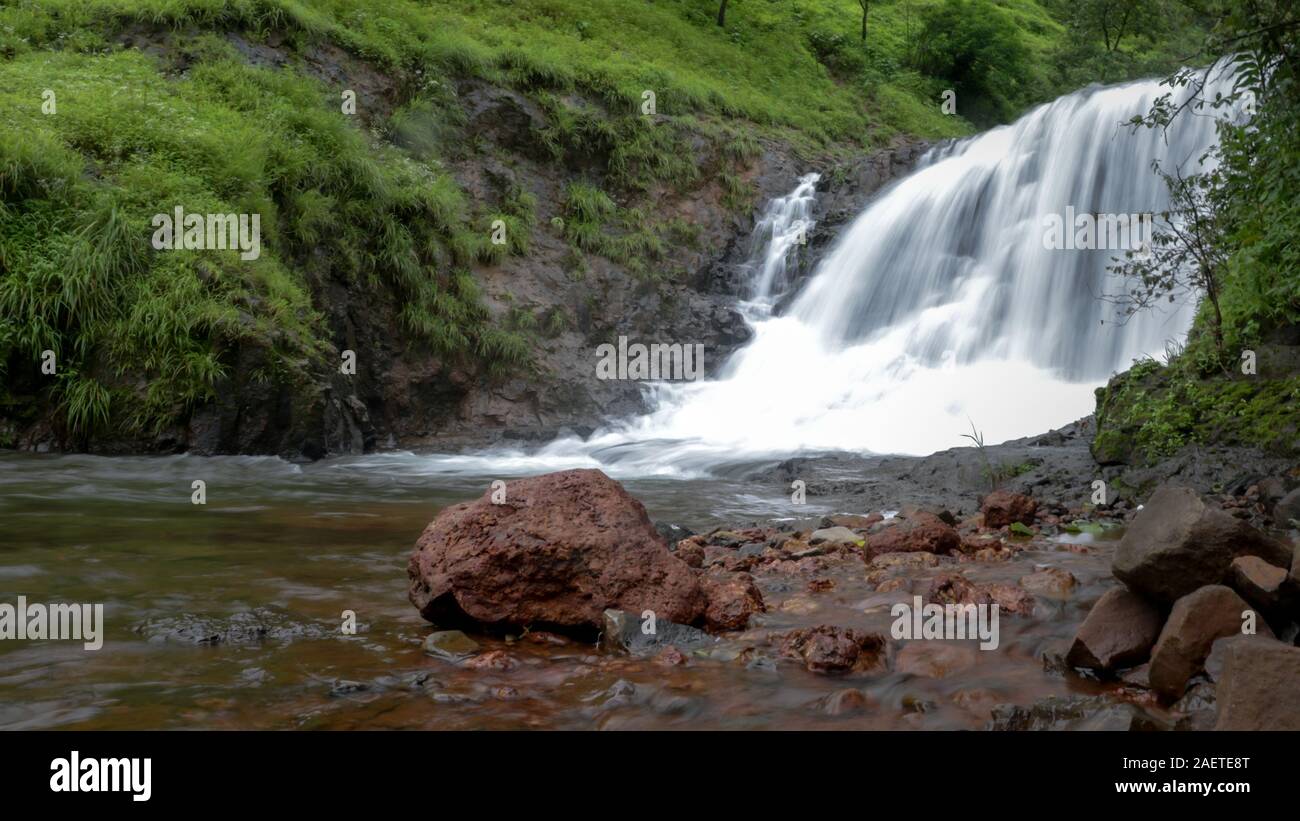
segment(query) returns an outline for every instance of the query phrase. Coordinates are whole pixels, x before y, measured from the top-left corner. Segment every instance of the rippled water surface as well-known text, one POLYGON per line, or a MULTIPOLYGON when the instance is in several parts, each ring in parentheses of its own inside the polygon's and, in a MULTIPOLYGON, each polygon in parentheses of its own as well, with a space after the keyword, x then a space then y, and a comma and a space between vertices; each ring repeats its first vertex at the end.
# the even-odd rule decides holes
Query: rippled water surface
MULTIPOLYGON (((477 637, 485 650, 504 649, 510 669, 469 670, 425 656, 420 643, 431 630, 406 600, 405 561, 419 533, 443 505, 481 495, 494 477, 438 473, 437 462, 406 455, 330 460, 300 466, 272 458, 117 458, 0 454, 0 601, 104 603, 107 641, 94 653, 71 641, 0 641, 0 728, 220 728, 803 727, 981 727, 996 702, 1024 702, 1069 691, 1065 680, 1045 674, 1036 654, 1071 635, 1107 575, 1108 549, 1028 551, 1013 563, 969 567, 972 579, 1011 580, 1042 565, 1066 566, 1082 583, 1069 601, 1044 603, 1033 619, 1003 619, 1001 650, 982 654, 962 673, 934 679, 894 674, 820 677, 754 649, 765 633, 820 623, 888 630, 890 595, 874 593, 858 560, 827 567, 835 590, 811 595, 804 576, 757 576, 770 608, 747 635, 674 668, 573 642, 559 646, 477 637), (868 693, 871 709, 851 716, 830 715, 821 700, 848 687, 868 693), (339 626, 345 609, 357 613, 358 634, 343 635, 339 626), (207 504, 191 504, 194 480, 206 482, 207 504), (195 643, 209 629, 230 639, 216 644, 195 643)), ((770 522, 794 515, 788 499, 738 479, 626 481, 654 518, 700 528, 770 522)), ((798 513, 850 512, 809 504, 798 513)))

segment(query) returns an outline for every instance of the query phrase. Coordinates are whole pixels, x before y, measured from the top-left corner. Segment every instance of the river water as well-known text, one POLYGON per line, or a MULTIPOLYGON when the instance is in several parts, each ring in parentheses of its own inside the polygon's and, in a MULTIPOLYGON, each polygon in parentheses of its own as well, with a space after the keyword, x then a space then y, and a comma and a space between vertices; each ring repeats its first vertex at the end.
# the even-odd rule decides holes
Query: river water
MULTIPOLYGON (((1109 545, 1101 541, 1080 554, 1049 543, 1007 562, 964 567, 974 581, 1012 581, 1043 566, 1062 567, 1080 581, 1064 601, 1043 600, 1033 619, 1003 619, 1000 650, 983 654, 959 647, 957 672, 940 677, 905 674, 820 676, 776 658, 763 641, 767 634, 821 623, 888 631, 888 605, 906 594, 876 594, 859 559, 831 564, 809 577, 756 574, 770 611, 721 649, 671 668, 572 641, 560 647, 476 636, 484 651, 504 650, 511 669, 468 669, 424 655, 420 644, 431 630, 406 600, 405 561, 419 533, 443 505, 482 494, 491 478, 429 472, 427 460, 408 455, 339 459, 298 466, 273 458, 229 457, 114 458, 7 454, 0 457, 0 521, 4 521, 0 601, 104 603, 106 627, 103 649, 88 652, 76 641, 0 641, 0 728, 412 728, 775 727, 980 728, 998 703, 1022 703, 1097 687, 1044 674, 1041 653, 1066 641, 1109 581, 1109 545), (866 694, 871 709, 837 716, 826 702, 848 688, 866 694), (834 590, 812 595, 805 586, 811 577, 833 580, 834 590), (206 482, 206 505, 192 504, 192 481, 206 482), (345 610, 356 613, 356 635, 341 630, 345 610)), ((752 481, 720 479, 627 481, 655 519, 697 528, 787 519, 796 512, 788 498, 758 491, 752 481)), ((810 499, 799 515, 858 511, 810 499)))

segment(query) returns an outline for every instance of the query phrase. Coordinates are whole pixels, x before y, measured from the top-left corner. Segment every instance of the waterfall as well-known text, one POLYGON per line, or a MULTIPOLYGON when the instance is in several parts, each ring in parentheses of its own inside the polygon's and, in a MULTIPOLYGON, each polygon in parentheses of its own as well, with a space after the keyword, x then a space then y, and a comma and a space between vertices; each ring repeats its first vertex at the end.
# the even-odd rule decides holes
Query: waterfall
POLYGON ((811 173, 800 178, 797 187, 788 195, 772 199, 757 222, 751 237, 750 256, 746 268, 751 271, 750 292, 751 301, 745 304, 752 318, 770 313, 773 297, 778 296, 790 285, 786 274, 792 252, 805 243, 815 224, 812 213, 819 174, 811 173))
POLYGON ((1168 208, 1167 191, 1151 165, 1192 174, 1217 137, 1211 116, 1182 116, 1168 132, 1122 126, 1169 89, 1152 80, 1109 87, 1090 87, 1030 111, 1017 122, 928 152, 912 173, 877 195, 837 239, 786 312, 773 314, 773 300, 787 284, 785 266, 811 216, 816 176, 805 176, 791 195, 772 201, 756 227, 750 301, 743 305, 755 335, 710 381, 653 385, 654 412, 604 428, 586 441, 564 438, 528 456, 486 457, 498 470, 507 462, 536 469, 595 464, 622 475, 691 475, 728 463, 810 451, 840 450, 920 454, 960 445, 973 424, 990 444, 1049 430, 1092 412, 1095 388, 1138 357, 1159 354, 1188 329, 1195 306, 1179 305, 1122 320, 1115 305, 1098 297, 1123 290, 1107 267, 1124 249, 1067 250, 1050 247, 1046 235, 1052 217, 1150 214, 1168 208))

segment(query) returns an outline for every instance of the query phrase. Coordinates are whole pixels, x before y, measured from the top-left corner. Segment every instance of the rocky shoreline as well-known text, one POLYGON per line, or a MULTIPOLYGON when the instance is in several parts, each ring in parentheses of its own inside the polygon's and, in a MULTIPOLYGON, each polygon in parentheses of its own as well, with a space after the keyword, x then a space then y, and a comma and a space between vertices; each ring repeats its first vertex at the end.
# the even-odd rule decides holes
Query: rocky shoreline
POLYGON ((1091 463, 1086 421, 1049 434, 986 449, 955 449, 924 458, 832 456, 792 460, 760 472, 771 481, 805 480, 809 496, 832 496, 854 512, 804 521, 714 528, 703 534, 651 522, 640 503, 598 470, 567 471, 512 482, 441 513, 420 538, 409 564, 410 600, 435 627, 424 647, 433 664, 497 671, 512 669, 525 644, 597 643, 604 649, 585 658, 588 667, 626 670, 648 665, 713 679, 720 664, 751 675, 811 675, 835 684, 806 707, 818 715, 855 719, 845 726, 880 728, 966 726, 993 729, 1075 729, 1300 728, 1300 561, 1286 517, 1300 501, 1290 474, 1217 496, 1168 482, 1149 499, 1089 504, 1091 463), (913 635, 899 613, 995 613, 984 644, 947 635, 913 635), (1028 466, 999 488, 971 494, 990 458, 1028 466))

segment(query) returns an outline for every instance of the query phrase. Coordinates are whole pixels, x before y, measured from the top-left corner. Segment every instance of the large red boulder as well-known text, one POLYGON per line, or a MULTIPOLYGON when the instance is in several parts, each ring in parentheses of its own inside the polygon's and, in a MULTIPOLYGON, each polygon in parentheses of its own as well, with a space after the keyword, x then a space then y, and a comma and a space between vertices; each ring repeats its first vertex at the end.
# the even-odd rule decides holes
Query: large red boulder
POLYGON ((734 596, 730 585, 702 585, 699 573, 673 554, 651 522, 643 506, 600 470, 571 470, 508 482, 498 504, 490 490, 477 500, 445 508, 423 532, 408 563, 409 598, 424 618, 435 623, 454 623, 468 618, 483 625, 520 627, 537 624, 563 627, 601 629, 604 610, 653 611, 658 620, 726 629, 742 628, 749 595, 734 596), (712 593, 727 594, 726 601, 712 602, 712 593), (726 624, 712 624, 709 616, 720 617, 726 624))

